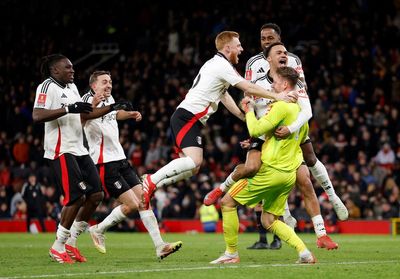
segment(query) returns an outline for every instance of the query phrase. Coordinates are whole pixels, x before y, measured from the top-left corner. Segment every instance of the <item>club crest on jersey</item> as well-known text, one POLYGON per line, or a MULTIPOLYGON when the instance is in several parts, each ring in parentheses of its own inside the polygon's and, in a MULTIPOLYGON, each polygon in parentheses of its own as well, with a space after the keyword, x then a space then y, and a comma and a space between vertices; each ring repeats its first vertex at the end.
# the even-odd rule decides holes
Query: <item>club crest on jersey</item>
POLYGON ((247 70, 245 73, 245 79, 247 80, 251 80, 252 78, 252 70, 247 70))
POLYGON ((83 182, 81 182, 78 184, 79 186, 82 190, 86 190, 87 188, 86 184, 84 183, 86 182, 81 181, 83 182))
POLYGON ((198 144, 201 145, 202 143, 202 138, 199 136, 197 136, 196 139, 198 144))
POLYGON ((118 181, 116 181, 115 183, 114 181, 114 185, 117 189, 121 189, 122 188, 122 184, 118 181))

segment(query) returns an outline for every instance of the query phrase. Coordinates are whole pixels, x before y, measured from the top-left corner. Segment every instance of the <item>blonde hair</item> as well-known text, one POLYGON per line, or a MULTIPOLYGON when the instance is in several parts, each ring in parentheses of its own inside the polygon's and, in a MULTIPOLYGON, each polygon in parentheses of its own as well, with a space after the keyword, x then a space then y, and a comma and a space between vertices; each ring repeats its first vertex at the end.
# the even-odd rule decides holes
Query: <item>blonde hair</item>
POLYGON ((89 79, 89 85, 91 85, 95 82, 96 82, 98 77, 102 75, 107 75, 111 77, 111 73, 109 71, 105 71, 101 70, 102 71, 96 71, 92 73, 89 79))
POLYGON ((219 33, 216 38, 215 41, 216 48, 218 51, 222 50, 225 45, 232 41, 233 38, 239 38, 239 34, 237 32, 233 31, 224 31, 220 33, 219 33))

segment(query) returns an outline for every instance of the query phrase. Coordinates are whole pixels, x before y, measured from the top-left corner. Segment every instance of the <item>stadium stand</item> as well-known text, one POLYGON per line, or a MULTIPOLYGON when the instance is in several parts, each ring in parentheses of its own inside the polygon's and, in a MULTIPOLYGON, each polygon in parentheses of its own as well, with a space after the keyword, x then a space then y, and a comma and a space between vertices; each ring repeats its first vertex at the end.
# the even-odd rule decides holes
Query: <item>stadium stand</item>
MULTIPOLYGON (((157 2, 115 1, 105 9, 91 1, 80 1, 66 7, 61 0, 25 1, 22 8, 16 1, 7 0, 0 3, 3 14, 0 20, 1 39, 0 54, 0 218, 17 220, 26 218, 26 207, 18 196, 30 173, 35 173, 46 197, 47 219, 59 220, 60 197, 43 157, 43 125, 33 125, 31 115, 36 86, 41 80, 39 70, 40 57, 52 53, 62 53, 77 61, 91 51, 94 44, 118 44, 119 53, 96 67, 112 71, 114 99, 124 98, 132 101, 135 108, 142 112, 144 121, 137 123, 128 121, 120 125, 121 141, 127 156, 140 174, 151 172, 162 166, 174 156, 170 141, 169 118, 179 102, 185 95, 200 65, 214 53, 214 35, 223 30, 239 31, 245 51, 236 70, 243 74, 245 60, 259 52, 259 28, 263 23, 272 22, 279 24, 283 31, 283 40, 290 50, 302 59, 314 115, 310 123, 310 135, 319 158, 326 166, 336 190, 348 208, 351 219, 379 220, 400 217, 400 121, 399 117, 400 97, 400 1, 297 1, 235 1, 214 1, 211 6, 204 1, 163 1, 157 2)), ((211 119, 205 131, 205 162, 198 176, 156 192, 153 204, 159 219, 191 219, 199 217, 198 209, 205 194, 221 181, 244 156, 238 142, 247 137, 245 126, 221 107, 217 115, 211 119)), ((105 58, 99 54, 77 64, 74 77, 82 95, 87 91, 88 77, 87 69, 105 58)), ((294 216, 305 224, 305 231, 309 222, 300 193, 294 190, 289 199, 290 207, 294 216)), ((326 222, 335 232, 337 219, 323 191, 315 186, 326 222)), ((240 208, 240 219, 251 219, 252 213, 248 209, 240 208)), ((100 206, 95 217, 101 219, 108 214, 106 207, 100 206)))

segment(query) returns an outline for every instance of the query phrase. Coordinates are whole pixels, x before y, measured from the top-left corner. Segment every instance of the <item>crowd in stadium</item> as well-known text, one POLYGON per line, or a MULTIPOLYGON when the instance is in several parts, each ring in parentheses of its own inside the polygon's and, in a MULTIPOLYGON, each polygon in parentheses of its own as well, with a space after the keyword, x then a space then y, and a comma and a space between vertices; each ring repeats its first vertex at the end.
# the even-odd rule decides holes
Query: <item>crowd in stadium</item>
MULTIPOLYGON (((1 25, 3 37, 0 49, 0 218, 24 219, 30 206, 20 191, 32 175, 36 176, 43 193, 37 211, 40 216, 57 220, 60 212, 60 195, 43 157, 43 125, 33 125, 31 116, 36 87, 41 81, 39 70, 40 57, 52 53, 62 53, 76 61, 91 50, 93 43, 118 43, 120 53, 97 68, 112 72, 114 100, 127 99, 144 115, 142 122, 126 121, 120 123, 120 140, 127 156, 140 175, 154 172, 175 157, 170 138, 169 118, 190 87, 199 67, 215 53, 214 40, 217 33, 224 30, 234 30, 239 32, 244 51, 236 68, 242 75, 247 59, 261 51, 259 40, 259 28, 266 22, 275 22, 282 28, 282 39, 289 51, 299 56, 302 61, 310 99, 313 106, 313 117, 310 123, 310 134, 316 154, 327 168, 336 191, 348 207, 350 219, 387 219, 400 216, 399 188, 400 184, 400 50, 397 43, 400 39, 400 1, 329 1, 325 3, 309 0, 295 7, 288 1, 256 1, 231 4, 229 12, 225 12, 226 1, 220 1, 213 10, 202 1, 194 1, 188 8, 182 0, 167 4, 114 3, 110 10, 94 9, 83 1, 71 10, 62 10, 59 1, 44 1, 26 6, 26 15, 22 23, 16 15, 20 7, 9 5, 9 11, 0 20, 17 24, 1 25)), ((168 218, 188 219, 198 218, 198 210, 206 193, 222 182, 237 164, 246 158, 238 142, 248 137, 245 125, 221 107, 209 121, 204 131, 205 146, 204 161, 199 174, 189 179, 157 191, 153 200, 154 209, 159 219, 168 218)), ((289 204, 295 219, 309 221, 300 193, 294 190, 289 199, 289 204)), ((322 189, 315 185, 325 221, 334 227, 336 216, 322 189)), ((88 83, 87 64, 78 62, 75 66, 75 79, 82 96, 86 92, 88 83)), ((107 199, 98 208, 95 218, 101 219, 109 213, 112 200, 107 199)), ((249 209, 240 208, 241 218, 253 218, 249 209)), ((231 93, 238 102, 243 93, 233 89, 231 93)))

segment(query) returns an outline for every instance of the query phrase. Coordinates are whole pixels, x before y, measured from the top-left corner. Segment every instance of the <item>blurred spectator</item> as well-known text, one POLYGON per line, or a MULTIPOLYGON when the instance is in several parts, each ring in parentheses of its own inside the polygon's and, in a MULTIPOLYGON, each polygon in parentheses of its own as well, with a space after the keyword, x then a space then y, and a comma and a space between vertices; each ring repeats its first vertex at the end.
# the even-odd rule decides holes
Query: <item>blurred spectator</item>
POLYGON ((361 217, 361 213, 360 209, 351 199, 347 199, 345 202, 345 204, 348 210, 349 214, 349 219, 357 219, 361 217))
POLYGON ((42 191, 42 187, 37 181, 36 174, 30 174, 27 182, 23 186, 22 192, 22 196, 25 201, 27 205, 27 216, 26 220, 27 228, 27 232, 31 232, 30 227, 32 218, 37 218, 39 221, 42 231, 42 232, 46 232, 44 221, 45 215, 45 199, 44 195, 42 191))
POLYGON ((16 139, 17 137, 17 144, 16 142, 13 148, 13 155, 16 161, 20 164, 25 164, 28 162, 29 158, 29 153, 30 147, 25 138, 26 137, 21 134, 17 134, 16 139))
POLYGON ((377 154, 375 158, 376 163, 380 166, 387 169, 393 169, 395 161, 395 154, 393 150, 391 148, 390 144, 386 142, 387 143, 384 143, 382 147, 377 154))
POLYGON ((215 232, 216 230, 217 223, 219 219, 219 214, 215 206, 214 205, 206 206, 202 203, 199 210, 200 218, 201 224, 202 222, 204 232, 208 233, 215 232))

